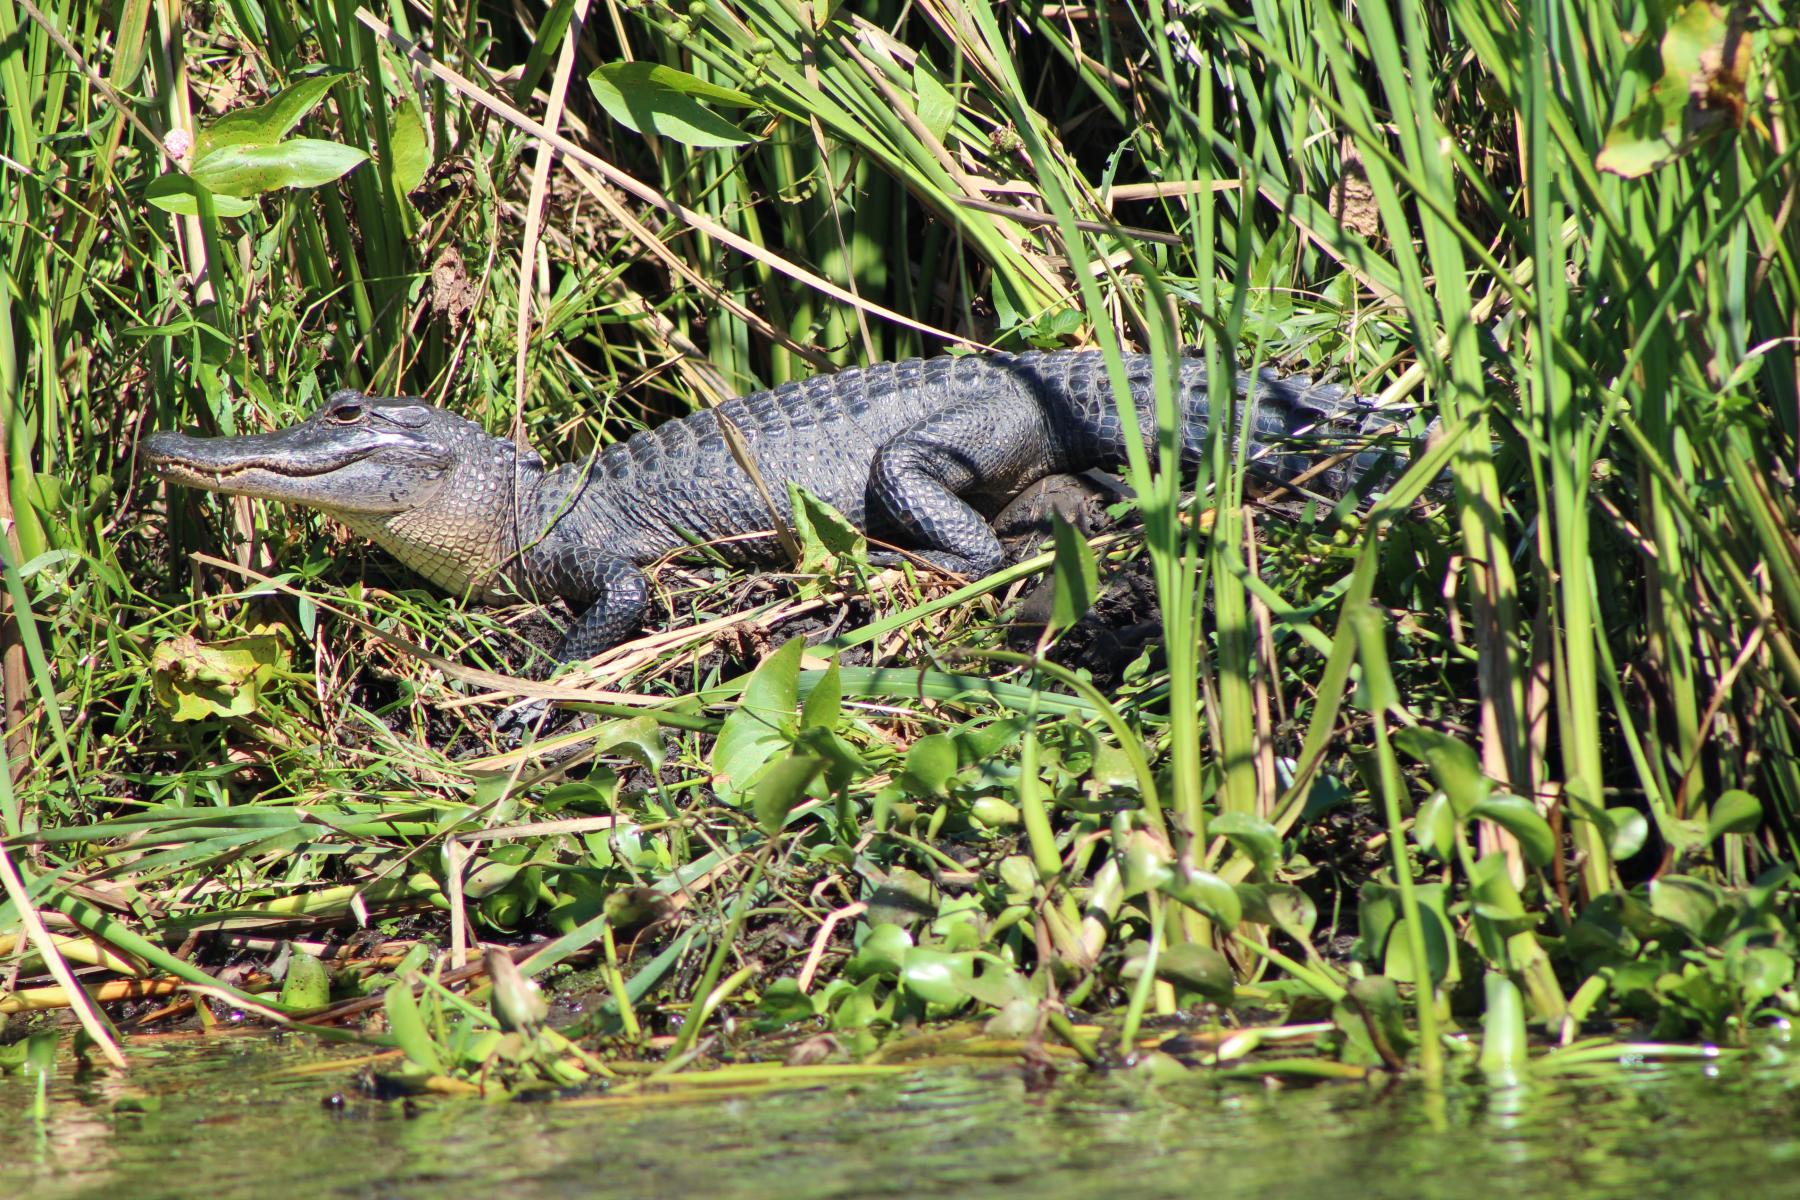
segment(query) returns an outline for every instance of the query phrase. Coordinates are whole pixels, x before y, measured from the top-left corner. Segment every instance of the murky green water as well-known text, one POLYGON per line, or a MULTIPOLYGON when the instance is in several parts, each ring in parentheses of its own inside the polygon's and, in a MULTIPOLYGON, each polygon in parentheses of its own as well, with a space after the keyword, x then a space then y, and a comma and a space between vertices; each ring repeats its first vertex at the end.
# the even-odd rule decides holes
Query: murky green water
POLYGON ((1017 1070, 938 1071, 745 1099, 624 1108, 430 1101, 415 1107, 353 1098, 339 1111, 320 1102, 347 1083, 347 1073, 296 1078, 278 1072, 318 1056, 313 1046, 244 1036, 135 1042, 131 1076, 58 1077, 47 1121, 28 1117, 32 1085, 14 1076, 0 1081, 0 1196, 225 1197, 695 1197, 701 1200, 932 1195, 1063 1197, 1455 1197, 1608 1197, 1785 1196, 1800 1193, 1800 1071, 1747 1063, 1638 1069, 1508 1091, 1453 1090, 1437 1120, 1418 1091, 1340 1086, 1269 1091, 1249 1084, 1223 1090, 1200 1079, 1155 1085, 1116 1077, 1067 1079, 1046 1093, 1029 1094, 1017 1070), (122 1098, 156 1094, 154 1112, 122 1112, 122 1098))

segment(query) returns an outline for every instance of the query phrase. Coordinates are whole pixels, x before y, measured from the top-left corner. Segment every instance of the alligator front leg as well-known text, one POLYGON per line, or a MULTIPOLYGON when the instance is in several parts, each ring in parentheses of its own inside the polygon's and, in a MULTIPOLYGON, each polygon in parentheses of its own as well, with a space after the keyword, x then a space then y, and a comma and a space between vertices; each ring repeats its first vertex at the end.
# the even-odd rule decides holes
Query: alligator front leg
POLYGON ((648 583, 638 566, 591 546, 560 547, 539 559, 538 590, 544 597, 557 596, 568 601, 577 616, 556 650, 556 658, 563 663, 583 660, 616 644, 641 627, 648 602, 648 583))

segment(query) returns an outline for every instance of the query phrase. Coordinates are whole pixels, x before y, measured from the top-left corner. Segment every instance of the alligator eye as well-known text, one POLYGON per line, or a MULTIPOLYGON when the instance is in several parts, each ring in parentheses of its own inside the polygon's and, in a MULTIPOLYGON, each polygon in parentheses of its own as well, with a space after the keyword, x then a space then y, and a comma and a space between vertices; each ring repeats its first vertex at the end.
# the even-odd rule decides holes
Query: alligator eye
POLYGON ((356 423, 361 420, 364 414, 364 408, 361 404, 353 403, 345 403, 332 408, 328 414, 329 419, 337 423, 346 424, 356 423))

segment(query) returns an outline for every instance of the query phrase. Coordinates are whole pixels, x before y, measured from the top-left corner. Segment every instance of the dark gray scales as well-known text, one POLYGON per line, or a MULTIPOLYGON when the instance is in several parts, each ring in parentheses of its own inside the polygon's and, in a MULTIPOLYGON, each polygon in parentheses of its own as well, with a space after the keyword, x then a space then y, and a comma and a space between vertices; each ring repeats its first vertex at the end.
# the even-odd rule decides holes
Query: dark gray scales
MULTIPOLYGON (((851 369, 748 395, 638 434, 583 463, 553 467, 454 414, 418 402, 340 393, 300 426, 240 440, 154 434, 144 452, 165 477, 188 485, 308 504, 337 515, 445 588, 477 594, 567 600, 578 615, 558 651, 562 660, 585 658, 628 636, 642 621, 650 592, 640 568, 695 540, 715 544, 733 562, 779 562, 768 502, 790 521, 788 484, 798 483, 875 537, 941 569, 980 578, 1001 566, 1003 550, 986 517, 1044 476, 1122 464, 1127 451, 1103 357, 1093 351, 938 357, 851 369), (766 499, 732 455, 720 421, 733 425, 769 492, 766 499)), ((1339 388, 1263 371, 1255 380, 1251 447, 1260 475, 1290 480, 1342 446, 1395 422, 1339 388)), ((1378 487, 1393 475, 1394 455, 1364 449, 1308 481, 1309 488, 1331 496, 1378 487)), ((1208 424, 1206 370, 1198 359, 1183 359, 1179 392, 1184 458, 1191 463, 1203 449, 1208 424)), ((1141 433, 1154 440, 1153 364, 1147 356, 1125 357, 1141 433)), ((1249 395, 1251 379, 1236 379, 1239 398, 1249 395)))

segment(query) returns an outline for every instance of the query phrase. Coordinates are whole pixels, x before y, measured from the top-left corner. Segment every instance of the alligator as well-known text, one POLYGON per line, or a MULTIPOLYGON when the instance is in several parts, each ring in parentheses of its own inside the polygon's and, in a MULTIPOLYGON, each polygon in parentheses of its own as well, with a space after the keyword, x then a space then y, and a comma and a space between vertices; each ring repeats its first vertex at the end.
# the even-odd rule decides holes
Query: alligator
MULTIPOLYGON (((731 562, 768 564, 784 557, 771 508, 785 527, 792 517, 788 484, 800 484, 892 551, 871 555, 877 564, 904 557, 973 579, 1001 568, 1005 553, 986 516, 1044 476, 1118 465, 1126 459, 1126 437, 1101 353, 1066 350, 939 357, 848 369, 736 398, 608 445, 583 462, 548 468, 536 453, 425 401, 339 390, 305 421, 286 429, 227 439, 160 431, 145 439, 142 457, 166 481, 215 492, 295 503, 323 510, 446 591, 485 600, 567 601, 576 615, 556 654, 564 662, 588 658, 640 629, 650 593, 643 568, 692 543, 712 544, 731 562)), ((1380 488, 1405 457, 1382 447, 1376 435, 1394 430, 1394 416, 1339 387, 1267 370, 1236 377, 1237 394, 1253 406, 1249 449, 1256 474, 1276 481, 1308 476, 1305 488, 1332 497, 1380 488), (1359 443, 1321 465, 1319 447, 1339 447, 1347 437, 1359 443)), ((1197 462, 1206 441, 1208 389, 1204 362, 1182 358, 1178 391, 1182 458, 1197 462)), ((1154 446, 1154 367, 1148 355, 1126 355, 1123 361, 1142 436, 1154 446)))

